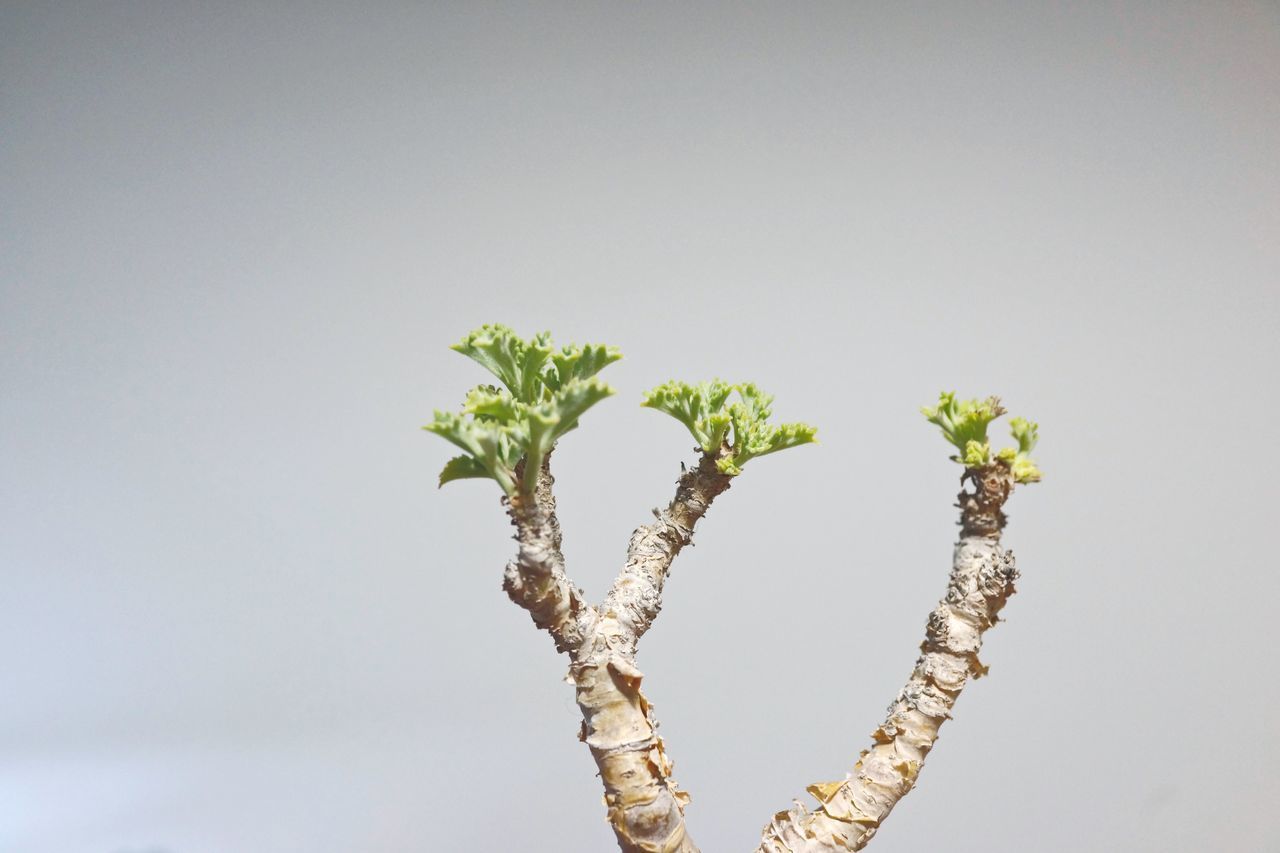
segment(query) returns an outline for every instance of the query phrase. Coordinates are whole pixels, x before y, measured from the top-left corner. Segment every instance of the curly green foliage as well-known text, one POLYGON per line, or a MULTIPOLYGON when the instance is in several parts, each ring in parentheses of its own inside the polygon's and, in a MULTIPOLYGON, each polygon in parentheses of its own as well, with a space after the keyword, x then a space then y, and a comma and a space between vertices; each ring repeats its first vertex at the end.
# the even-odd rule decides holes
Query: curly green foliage
POLYGON ((437 411, 431 424, 426 425, 424 429, 439 435, 463 450, 466 454, 450 460, 441 472, 440 485, 457 479, 487 477, 495 479, 508 495, 514 494, 516 487, 515 467, 523 453, 523 447, 527 442, 527 426, 517 423, 506 423, 490 417, 479 418, 437 411))
POLYGON ((519 338, 509 327, 485 324, 451 348, 469 356, 494 374, 505 387, 481 384, 467 394, 461 414, 436 412, 434 422, 424 427, 466 451, 448 462, 440 475, 440 485, 464 478, 494 478, 508 495, 532 494, 543 460, 559 438, 577 426, 580 417, 595 404, 616 392, 594 375, 622 356, 616 348, 601 345, 567 346, 555 352, 548 332, 527 340, 519 338), (517 467, 523 459, 523 477, 517 477, 517 467))
POLYGON ((1030 454, 1038 442, 1038 424, 1019 417, 1010 419, 1010 426, 1013 437, 1018 444, 1017 448, 1007 447, 998 452, 997 457, 1009 465, 1016 482, 1027 483, 1041 481, 1042 475, 1035 462, 1031 459, 1030 454))
POLYGON ((539 378, 553 351, 549 333, 544 332, 527 341, 519 337, 508 327, 498 324, 486 324, 471 332, 451 348, 475 360, 496 376, 519 402, 534 403, 534 396, 541 388, 539 378))
POLYGON ((942 392, 937 407, 924 407, 920 410, 929 420, 941 428, 946 438, 960 450, 962 454, 967 454, 967 446, 971 441, 981 445, 987 442, 986 430, 989 423, 1006 411, 999 405, 999 398, 991 397, 984 400, 957 400, 954 392, 942 392))
POLYGON ((560 352, 551 354, 551 369, 545 370, 542 376, 543 384, 554 392, 575 379, 586 379, 592 377, 605 367, 620 359, 622 355, 616 347, 601 345, 570 345, 562 348, 560 352))
POLYGON ((716 466, 724 473, 736 476, 748 460, 816 440, 816 428, 802 423, 768 424, 773 397, 761 391, 752 383, 731 385, 719 380, 694 384, 671 380, 645 393, 642 405, 667 413, 685 425, 705 454, 716 455, 716 466), (736 392, 739 399, 729 403, 730 396, 736 392))
POLYGON ((920 410, 930 422, 939 426, 945 438, 958 449, 959 453, 950 458, 970 468, 979 468, 998 462, 1008 467, 1016 482, 1027 483, 1040 481, 1041 473, 1030 455, 1038 440, 1038 425, 1019 417, 1012 418, 1010 422, 1011 431, 1018 447, 1005 447, 993 454, 987 434, 987 425, 1006 412, 997 398, 957 400, 954 392, 942 392, 937 407, 924 407, 920 410))
POLYGON ((718 451, 730 425, 729 415, 723 409, 734 387, 719 380, 700 383, 696 385, 673 380, 662 384, 646 392, 641 405, 665 412, 683 423, 689 430, 704 452, 711 453, 718 451))

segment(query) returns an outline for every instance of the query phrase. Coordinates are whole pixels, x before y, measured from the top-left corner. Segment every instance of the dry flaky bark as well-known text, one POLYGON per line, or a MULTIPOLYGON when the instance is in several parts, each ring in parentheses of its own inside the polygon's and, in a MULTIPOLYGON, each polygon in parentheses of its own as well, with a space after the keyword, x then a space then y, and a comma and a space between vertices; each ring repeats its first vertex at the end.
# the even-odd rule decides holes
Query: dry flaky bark
POLYGON ((676 786, 651 707, 639 689, 642 675, 635 663, 636 644, 660 610, 662 589, 673 559, 691 539, 694 527, 716 497, 728 488, 732 477, 718 471, 713 456, 705 455, 697 467, 683 472, 674 498, 665 510, 655 512, 655 523, 637 528, 631 539, 625 566, 600 607, 587 603, 565 573, 548 456, 542 466, 533 501, 511 498, 508 508, 517 531, 518 553, 505 572, 504 586, 512 600, 529 611, 536 625, 551 634, 558 650, 571 655, 570 675, 583 716, 580 738, 589 746, 604 785, 608 817, 624 853, 698 853, 685 828, 683 809, 690 797, 676 786))
POLYGON ((921 654, 907 682, 889 708, 887 718, 872 735, 874 746, 864 751, 845 780, 809 785, 808 789, 822 804, 813 812, 798 804, 792 810, 778 813, 765 829, 757 853, 812 853, 859 850, 866 846, 897 802, 913 788, 923 763, 968 679, 986 674, 978 658, 984 631, 995 624, 1018 576, 1012 553, 1000 547, 1000 536, 1006 520, 1001 508, 1015 483, 1006 465, 994 464, 966 471, 965 478, 973 489, 960 492, 961 534, 954 551, 952 571, 945 596, 929 617, 921 654))
MULTIPOLYGON (((544 460, 533 499, 511 498, 507 507, 517 531, 518 552, 507 568, 503 588, 571 658, 570 675, 583 716, 580 737, 589 747, 604 785, 608 817, 623 853, 698 853, 683 821, 688 795, 677 787, 651 708, 640 689, 642 675, 635 662, 637 642, 660 612, 663 587, 672 563, 715 498, 729 487, 733 477, 718 470, 715 457, 705 453, 697 467, 683 472, 670 505, 633 533, 624 567, 601 605, 592 606, 566 576, 548 458, 544 460)), ((1007 464, 996 463, 966 470, 959 500, 961 530, 946 595, 929 617, 919 660, 879 728, 846 779, 808 786, 821 805, 811 811, 801 805, 773 816, 755 853, 829 853, 863 849, 898 801, 914 787, 919 771, 967 680, 986 673, 978 658, 983 633, 995 623, 1018 578, 1012 554, 999 545, 1005 519, 1002 508, 1015 483, 1007 464)))
MULTIPOLYGON (((689 431, 702 455, 696 468, 683 470, 672 502, 631 536, 625 564, 602 603, 593 606, 567 576, 549 462, 556 443, 593 405, 617 392, 596 375, 622 356, 616 348, 597 344, 554 348, 548 332, 524 340, 507 326, 487 323, 451 347, 480 364, 503 384, 473 387, 464 400, 461 413, 437 411, 425 428, 463 450, 440 470, 439 484, 474 478, 493 479, 502 489, 519 548, 504 572, 504 590, 570 658, 569 674, 583 718, 580 737, 588 746, 602 778, 607 815, 623 853, 698 853, 683 821, 688 795, 677 787, 636 663, 637 645, 661 610, 663 589, 674 557, 690 542, 697 523, 750 460, 816 441, 816 428, 805 423, 772 423, 772 397, 753 383, 668 381, 647 391, 640 405, 674 417, 689 431)), ((1015 444, 994 450, 987 437, 987 425, 1006 412, 996 397, 965 400, 946 390, 923 413, 957 451, 972 490, 960 493, 961 531, 946 596, 930 616, 919 661, 873 738, 846 779, 808 786, 820 803, 814 812, 801 805, 773 816, 756 853, 814 853, 864 848, 895 805, 912 787, 943 723, 968 679, 985 673, 977 657, 984 631, 994 624, 1018 577, 1011 554, 1001 549, 1002 507, 1015 483, 1037 482, 1042 476, 1031 454, 1038 440, 1038 424, 1019 417, 1008 422, 1015 444)))
POLYGON ((561 546, 561 533, 552 490, 554 480, 550 473, 550 453, 542 461, 533 502, 516 499, 509 501, 508 510, 517 529, 518 552, 516 558, 509 563, 504 574, 504 588, 513 601, 530 612, 536 626, 551 633, 558 651, 573 653, 582 646, 598 618, 595 608, 584 599, 581 591, 567 578, 561 546))

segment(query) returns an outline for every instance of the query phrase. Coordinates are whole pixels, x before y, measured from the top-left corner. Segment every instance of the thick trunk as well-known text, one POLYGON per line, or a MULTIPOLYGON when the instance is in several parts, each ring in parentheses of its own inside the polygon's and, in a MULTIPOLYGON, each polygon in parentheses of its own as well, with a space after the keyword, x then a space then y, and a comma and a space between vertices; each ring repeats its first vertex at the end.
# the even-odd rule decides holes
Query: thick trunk
POLYGON ((859 850, 866 846, 897 802, 913 788, 920 770, 967 680, 986 673, 978 658, 983 633, 998 620, 998 614, 1013 591, 1017 573, 1012 555, 998 543, 1005 520, 1001 508, 1013 486, 1007 467, 997 464, 965 472, 974 490, 960 492, 961 534, 953 553, 953 566, 946 594, 929 617, 921 655, 909 679, 888 710, 888 716, 872 736, 874 744, 862 753, 847 779, 811 785, 807 788, 821 803, 814 812, 801 805, 776 815, 765 829, 757 853, 813 853, 859 850))
POLYGON ((698 853, 686 830, 682 811, 690 796, 679 789, 671 775, 673 763, 666 756, 649 703, 640 691, 641 673, 629 662, 602 649, 593 661, 576 664, 570 669, 576 690, 576 697, 584 718, 580 738, 587 744, 598 767, 604 787, 608 816, 620 848, 627 853, 698 853))

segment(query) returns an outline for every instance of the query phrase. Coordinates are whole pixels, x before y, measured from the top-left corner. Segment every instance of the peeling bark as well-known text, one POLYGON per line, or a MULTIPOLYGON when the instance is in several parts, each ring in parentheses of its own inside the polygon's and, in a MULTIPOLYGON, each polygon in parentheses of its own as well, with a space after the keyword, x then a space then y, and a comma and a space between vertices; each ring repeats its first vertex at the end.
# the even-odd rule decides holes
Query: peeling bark
POLYGON ((587 744, 598 767, 605 791, 604 798, 608 817, 623 853, 699 853, 686 830, 683 811, 690 798, 671 777, 673 764, 666 754, 650 705, 640 690, 642 674, 628 659, 603 653, 572 666, 570 673, 576 687, 576 697, 584 718, 580 738, 587 744))
MULTIPOLYGON (((683 472, 674 498, 665 510, 655 511, 656 521, 633 532, 624 568, 599 608, 589 604, 566 576, 548 458, 542 467, 532 500, 511 499, 507 507, 517 531, 518 552, 504 574, 504 588, 555 641, 557 649, 571 655, 570 677, 583 718, 580 737, 589 747, 604 785, 607 814, 622 853, 698 853, 685 827, 683 811, 690 797, 677 786, 649 703, 639 688, 643 677, 635 662, 636 645, 660 611, 663 587, 674 557, 692 540, 693 528, 733 479, 717 470, 713 456, 704 455, 697 467, 683 472)), ((966 471, 964 480, 973 487, 960 492, 961 527, 947 593, 929 618, 919 660, 872 740, 846 779, 807 787, 821 804, 813 812, 802 806, 777 814, 767 827, 757 853, 827 853, 863 849, 899 800, 911 790, 940 729, 969 678, 986 674, 978 658, 983 633, 996 622, 1017 577, 1012 554, 999 545, 1005 518, 1001 508, 1014 486, 1007 466, 996 464, 966 471)))
POLYGON ((604 785, 607 814, 622 853, 699 853, 686 831, 683 810, 690 796, 678 788, 650 704, 640 690, 642 675, 635 663, 636 644, 660 610, 662 590, 673 559, 690 542, 694 528, 716 496, 727 489, 732 478, 717 470, 714 457, 704 455, 698 467, 685 471, 678 482, 676 495, 665 510, 655 511, 656 521, 633 532, 626 564, 600 608, 589 605, 565 573, 548 457, 542 465, 533 501, 511 500, 507 507, 517 531, 518 552, 505 571, 504 587, 512 600, 529 611, 536 625, 552 634, 558 650, 571 655, 570 677, 583 718, 580 738, 589 746, 604 785))
POLYGON ((994 464, 966 471, 963 479, 973 486, 960 492, 961 534, 953 553, 953 566, 946 594, 929 617, 921 654, 908 681, 889 708, 887 718, 872 735, 874 746, 862 752, 852 771, 844 780, 816 783, 806 788, 821 803, 814 812, 799 804, 791 810, 778 813, 766 827, 757 853, 824 853, 859 850, 867 845, 897 802, 911 790, 942 725, 970 677, 979 677, 987 672, 978 659, 983 633, 998 621, 998 614, 1013 591, 1017 573, 1012 553, 1000 547, 1000 535, 1006 520, 1001 508, 1014 486, 1007 466, 994 464))
POLYGON ((712 454, 703 454, 697 467, 685 470, 678 482, 675 497, 664 511, 655 510, 656 522, 636 529, 630 539, 627 561, 602 605, 602 612, 617 620, 622 641, 627 652, 634 654, 635 645, 651 625, 661 608, 661 595, 672 561, 685 545, 690 544, 694 527, 717 496, 729 488, 732 477, 719 471, 712 454))
POLYGON ((529 612, 536 626, 550 633, 558 651, 572 653, 580 649, 598 621, 598 612, 584 597, 582 591, 567 578, 561 546, 561 529, 555 511, 555 501, 552 489, 555 480, 550 473, 550 453, 547 453, 540 470, 533 502, 514 498, 508 501, 508 512, 517 531, 518 555, 505 567, 503 587, 510 599, 529 612))

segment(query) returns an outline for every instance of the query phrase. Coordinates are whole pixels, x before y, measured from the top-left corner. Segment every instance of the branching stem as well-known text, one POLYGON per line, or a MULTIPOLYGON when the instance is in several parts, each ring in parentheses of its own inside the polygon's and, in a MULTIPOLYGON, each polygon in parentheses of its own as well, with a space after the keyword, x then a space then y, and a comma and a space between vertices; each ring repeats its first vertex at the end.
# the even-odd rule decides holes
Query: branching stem
POLYGON ((663 588, 673 560, 691 540, 694 527, 706 512, 714 499, 729 488, 732 478, 718 469, 715 454, 703 454, 697 467, 685 470, 678 482, 676 494, 666 509, 655 512, 655 522, 638 528, 631 537, 626 563, 605 599, 601 612, 617 621, 623 642, 632 655, 639 638, 649 629, 661 608, 663 588))
POLYGON ((571 655, 570 675, 584 722, 579 737, 589 746, 603 782, 609 819, 623 853, 698 853, 685 828, 683 810, 690 797, 678 788, 649 703, 639 688, 643 676, 635 662, 637 642, 660 611, 663 586, 675 556, 690 542, 694 528, 717 496, 728 488, 732 477, 718 470, 715 455, 704 454, 697 468, 684 470, 668 508, 655 512, 656 522, 637 528, 631 539, 626 564, 599 609, 590 605, 566 576, 548 456, 542 463, 532 501, 516 496, 508 501, 508 510, 517 529, 518 555, 508 564, 503 585, 511 599, 529 611, 536 625, 552 634, 558 650, 571 655))
POLYGON ((851 773, 841 780, 810 785, 807 790, 821 802, 813 812, 800 805, 777 814, 766 828, 756 853, 830 853, 861 850, 873 837, 894 806, 914 787, 919 771, 968 679, 986 674, 978 658, 984 632, 998 621, 998 614, 1013 591, 1017 573, 1012 553, 1001 548, 1000 537, 1005 521, 1002 507, 1015 483, 1007 466, 997 463, 966 471, 963 479, 973 486, 961 491, 957 501, 961 512, 961 536, 954 549, 953 566, 945 596, 929 616, 920 656, 906 684, 890 706, 885 720, 873 734, 873 746, 862 752, 851 773))

